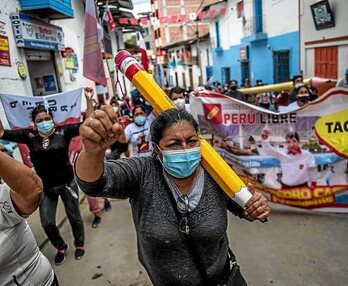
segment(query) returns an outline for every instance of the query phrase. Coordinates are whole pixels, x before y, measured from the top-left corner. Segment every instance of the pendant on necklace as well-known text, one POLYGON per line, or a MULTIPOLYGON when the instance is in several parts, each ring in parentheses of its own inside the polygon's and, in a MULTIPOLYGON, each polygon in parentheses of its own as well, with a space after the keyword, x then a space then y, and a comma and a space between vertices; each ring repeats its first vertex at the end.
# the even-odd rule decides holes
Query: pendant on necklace
POLYGON ((45 149, 45 151, 48 147, 50 143, 50 141, 48 137, 47 138, 43 138, 42 145, 43 149, 45 149))

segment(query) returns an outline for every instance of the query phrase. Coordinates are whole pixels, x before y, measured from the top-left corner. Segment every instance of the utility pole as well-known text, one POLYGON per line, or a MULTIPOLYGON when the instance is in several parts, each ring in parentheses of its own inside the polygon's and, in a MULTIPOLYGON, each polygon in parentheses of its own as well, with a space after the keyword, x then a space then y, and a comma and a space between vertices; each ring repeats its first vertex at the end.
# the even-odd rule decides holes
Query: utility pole
POLYGON ((195 30, 196 38, 196 42, 197 58, 197 64, 200 72, 199 81, 199 86, 202 86, 203 79, 203 75, 202 71, 200 55, 199 40, 199 35, 198 22, 196 18, 196 32, 195 30))

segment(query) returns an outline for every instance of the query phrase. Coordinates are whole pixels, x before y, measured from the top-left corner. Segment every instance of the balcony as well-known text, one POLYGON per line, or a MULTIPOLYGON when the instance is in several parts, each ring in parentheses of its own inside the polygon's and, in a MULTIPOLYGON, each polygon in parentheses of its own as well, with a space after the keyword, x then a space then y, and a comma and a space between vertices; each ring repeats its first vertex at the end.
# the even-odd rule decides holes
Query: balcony
POLYGON ((262 40, 267 39, 266 26, 265 16, 263 15, 259 15, 252 18, 243 20, 243 37, 241 41, 244 43, 253 42, 262 40))
POLYGON ((55 19, 63 19, 74 18, 74 12, 71 4, 71 0, 19 0, 20 5, 21 7, 21 11, 29 11, 34 13, 38 15, 43 18, 55 19))
POLYGON ((196 56, 190 56, 186 57, 183 57, 182 59, 182 63, 185 65, 198 65, 198 57, 196 56))

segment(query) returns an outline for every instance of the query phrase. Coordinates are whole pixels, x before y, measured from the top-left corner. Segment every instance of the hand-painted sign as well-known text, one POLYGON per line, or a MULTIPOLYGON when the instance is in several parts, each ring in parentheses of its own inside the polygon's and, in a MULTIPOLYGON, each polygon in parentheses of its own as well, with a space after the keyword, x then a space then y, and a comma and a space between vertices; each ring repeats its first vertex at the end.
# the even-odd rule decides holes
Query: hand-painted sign
POLYGON ((3 35, 0 35, 0 65, 9 66, 11 66, 10 52, 9 48, 9 44, 8 37, 3 35))

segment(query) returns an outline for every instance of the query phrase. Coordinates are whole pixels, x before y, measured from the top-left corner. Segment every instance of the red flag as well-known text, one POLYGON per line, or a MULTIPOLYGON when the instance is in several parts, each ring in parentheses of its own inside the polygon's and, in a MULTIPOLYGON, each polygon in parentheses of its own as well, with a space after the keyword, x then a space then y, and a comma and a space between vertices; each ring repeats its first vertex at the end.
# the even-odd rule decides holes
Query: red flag
POLYGON ((120 18, 118 19, 120 24, 128 24, 128 18, 120 18))
POLYGON ((105 12, 104 19, 108 22, 110 30, 112 31, 114 30, 116 25, 115 24, 113 16, 110 9, 108 5, 107 4, 105 12))
POLYGON ((86 0, 85 23, 84 51, 83 64, 83 75, 87 78, 94 81, 99 84, 106 86, 107 82, 104 69, 103 58, 101 50, 100 43, 98 40, 98 34, 96 14, 95 6, 93 0, 86 0))
POLYGON ((139 49, 141 53, 142 64, 145 71, 148 71, 148 60, 146 51, 146 47, 145 42, 140 32, 138 34, 139 39, 138 42, 139 49))

